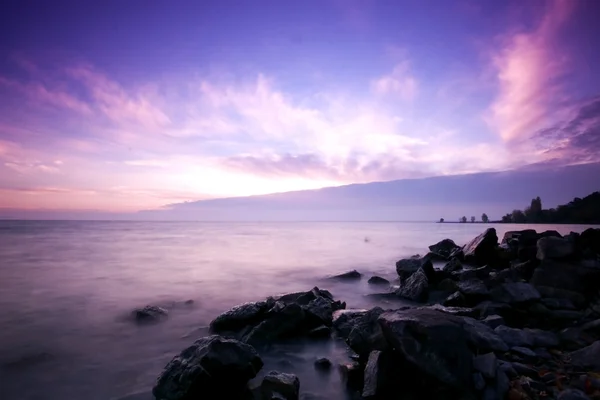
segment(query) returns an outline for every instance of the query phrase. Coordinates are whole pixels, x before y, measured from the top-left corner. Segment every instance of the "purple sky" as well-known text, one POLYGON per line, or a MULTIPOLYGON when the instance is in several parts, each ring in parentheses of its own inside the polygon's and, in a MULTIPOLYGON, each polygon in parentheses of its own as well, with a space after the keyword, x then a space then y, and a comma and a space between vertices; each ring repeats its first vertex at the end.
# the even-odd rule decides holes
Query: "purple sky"
POLYGON ((0 7, 0 208, 131 211, 202 198, 251 195, 365 182, 512 169, 539 162, 563 165, 600 161, 600 1, 590 0, 566 1, 426 0, 378 1, 361 0, 275 1, 35 1, 4 1, 0 7))

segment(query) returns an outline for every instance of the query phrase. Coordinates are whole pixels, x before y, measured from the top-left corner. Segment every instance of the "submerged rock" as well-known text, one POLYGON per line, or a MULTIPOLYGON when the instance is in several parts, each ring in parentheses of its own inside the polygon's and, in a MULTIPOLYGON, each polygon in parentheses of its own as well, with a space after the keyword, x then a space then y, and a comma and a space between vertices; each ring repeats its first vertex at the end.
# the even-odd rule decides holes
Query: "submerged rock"
POLYGON ((165 309, 158 306, 151 305, 147 305, 147 306, 137 309, 133 311, 133 315, 136 321, 141 322, 155 322, 167 317, 168 313, 165 309))
POLYGON ((218 333, 229 331, 235 331, 261 320, 264 315, 276 302, 272 299, 268 299, 267 301, 247 303, 236 306, 214 319, 210 324, 210 328, 211 332, 218 333))
POLYGON ((271 371, 263 379, 260 389, 264 399, 298 400, 299 396, 299 392, 300 382, 297 376, 293 374, 284 373, 275 371, 271 371))
POLYGON ((334 276, 333 276, 328 279, 337 280, 342 280, 346 281, 353 280, 359 280, 362 278, 362 274, 355 270, 353 270, 348 272, 334 276))
POLYGON ((214 335, 199 339, 172 359, 167 365, 159 377, 152 391, 157 400, 187 400, 197 398, 217 399, 222 398, 234 398, 244 391, 249 380, 255 377, 264 364, 253 347, 232 339, 226 339, 218 335, 214 335))
POLYGON ((378 285, 389 285, 390 283, 387 279, 377 276, 372 276, 368 281, 369 284, 378 285))

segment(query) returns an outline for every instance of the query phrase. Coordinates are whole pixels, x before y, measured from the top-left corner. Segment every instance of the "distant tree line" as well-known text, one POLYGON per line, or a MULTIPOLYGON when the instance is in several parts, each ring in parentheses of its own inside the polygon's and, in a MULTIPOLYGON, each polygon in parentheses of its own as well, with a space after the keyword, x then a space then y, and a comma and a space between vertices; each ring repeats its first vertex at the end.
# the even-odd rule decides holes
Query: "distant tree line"
MULTIPOLYGON (((481 221, 485 223, 488 223, 489 221, 487 214, 483 213, 481 217, 481 221)), ((464 216, 458 219, 459 224, 460 223, 465 223, 467 222, 467 218, 468 217, 464 216)), ((476 218, 475 216, 471 216, 470 220, 472 224, 473 223, 476 222, 476 218)), ((444 218, 440 218, 439 223, 443 223, 445 222, 444 218)))
POLYGON ((501 222, 508 223, 567 223, 596 224, 600 224, 600 192, 595 192, 581 199, 577 198, 565 205, 559 205, 558 207, 545 210, 542 207, 542 202, 539 196, 531 200, 530 206, 522 210, 516 210, 503 216, 501 222))

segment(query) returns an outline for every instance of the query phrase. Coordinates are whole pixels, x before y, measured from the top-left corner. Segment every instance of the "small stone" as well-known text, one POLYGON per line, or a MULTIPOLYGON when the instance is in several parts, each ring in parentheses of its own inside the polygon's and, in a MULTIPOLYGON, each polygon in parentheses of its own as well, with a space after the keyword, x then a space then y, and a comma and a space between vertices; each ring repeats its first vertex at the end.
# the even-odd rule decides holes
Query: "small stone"
POLYGON ((493 379, 496 375, 497 365, 497 359, 494 353, 489 353, 473 357, 473 365, 474 369, 482 373, 483 376, 489 379, 493 379))
POLYGON ((330 369, 332 364, 330 360, 326 358, 318 358, 314 363, 315 369, 322 371, 329 371, 330 369))

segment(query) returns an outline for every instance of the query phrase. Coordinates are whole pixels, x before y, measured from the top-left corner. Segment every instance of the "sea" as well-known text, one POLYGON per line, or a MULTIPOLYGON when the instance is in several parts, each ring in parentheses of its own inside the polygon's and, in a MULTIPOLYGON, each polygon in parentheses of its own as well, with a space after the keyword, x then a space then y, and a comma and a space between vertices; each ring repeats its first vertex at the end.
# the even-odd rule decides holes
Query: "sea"
MULTIPOLYGON (((386 290, 366 283, 370 276, 379 275, 392 281, 396 278, 395 263, 398 259, 428 252, 427 246, 449 237, 461 246, 493 225, 501 238, 506 231, 532 228, 538 231, 555 230, 562 234, 585 231, 586 225, 536 225, 381 222, 287 222, 243 223, 88 221, 0 221, 0 399, 5 400, 125 400, 151 400, 151 387, 167 362, 196 339, 209 334, 207 325, 217 315, 240 303, 261 300, 269 296, 319 287, 330 291, 349 308, 394 307, 391 303, 369 295, 386 290), (132 310, 146 305, 159 305, 169 310, 169 317, 157 323, 140 325, 132 317, 132 310), (355 282, 337 282, 326 278, 355 269, 362 273, 364 278, 355 282)), ((336 367, 328 373, 315 370, 313 363, 317 357, 328 357, 335 363, 348 362, 348 351, 339 339, 323 342, 302 342, 282 344, 261 355, 265 364, 262 374, 272 370, 296 373, 300 379, 303 398, 312 393, 330 399, 346 399, 345 391, 336 367)))

